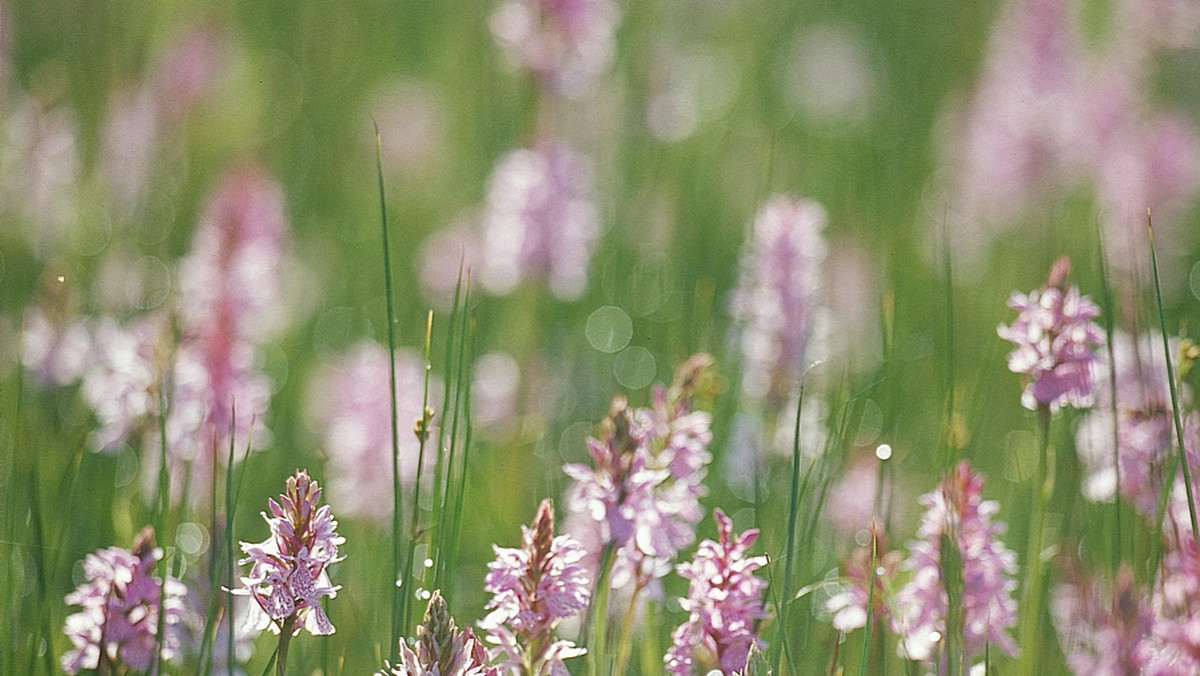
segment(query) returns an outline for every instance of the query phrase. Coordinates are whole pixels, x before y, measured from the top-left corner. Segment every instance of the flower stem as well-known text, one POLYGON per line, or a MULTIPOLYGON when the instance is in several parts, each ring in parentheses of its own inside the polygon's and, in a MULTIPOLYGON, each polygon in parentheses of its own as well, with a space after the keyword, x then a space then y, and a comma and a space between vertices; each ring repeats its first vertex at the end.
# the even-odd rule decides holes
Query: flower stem
POLYGON ((276 664, 276 676, 285 676, 286 664, 290 642, 294 632, 296 623, 296 615, 294 614, 286 618, 281 628, 278 646, 276 653, 277 657, 276 664))
POLYGON ((1038 409, 1041 444, 1037 471, 1033 478, 1033 496, 1026 559, 1026 576, 1023 595, 1023 623, 1021 627, 1020 638, 1022 674, 1038 674, 1038 633, 1041 629, 1043 578, 1041 565, 1046 504, 1053 491, 1054 478, 1048 468, 1051 451, 1049 442, 1050 412, 1048 405, 1041 405, 1038 409))

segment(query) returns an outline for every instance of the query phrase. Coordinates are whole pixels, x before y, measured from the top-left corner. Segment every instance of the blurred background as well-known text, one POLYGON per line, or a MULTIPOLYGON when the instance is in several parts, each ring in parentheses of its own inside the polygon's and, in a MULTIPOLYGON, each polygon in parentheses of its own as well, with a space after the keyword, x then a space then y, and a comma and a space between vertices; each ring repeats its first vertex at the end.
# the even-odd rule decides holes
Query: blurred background
MULTIPOLYGON (((1010 548, 1024 542, 1021 499, 1036 448, 1033 414, 1024 410, 995 327, 1013 320, 1007 296, 1042 285, 1055 258, 1070 255, 1073 281, 1127 332, 1157 323, 1145 218, 1152 209, 1169 332, 1200 320, 1200 7, 1190 0, 649 1, 573 0, 374 0, 332 3, 0 1, 0 491, 5 495, 4 590, 12 619, 4 664, 38 669, 64 651, 62 597, 80 581, 78 561, 99 547, 126 546, 153 514, 160 442, 154 383, 170 372, 174 391, 166 425, 174 494, 171 531, 158 539, 199 570, 214 546, 225 455, 206 452, 215 439, 249 453, 235 517, 235 538, 260 541, 267 531, 258 514, 298 466, 320 479, 348 542, 333 581, 345 589, 327 607, 339 633, 295 644, 295 672, 359 673, 380 667, 396 637, 389 637, 390 483, 387 359, 388 327, 376 157, 379 152, 388 216, 402 445, 411 488, 418 446, 407 430, 422 410, 427 316, 432 309, 430 405, 442 415, 445 393, 470 392, 471 446, 451 607, 462 625, 483 616, 482 580, 495 543, 513 547, 541 498, 564 495, 564 462, 588 462, 586 442, 617 392, 642 407, 690 354, 710 352, 717 367, 702 404, 714 414, 706 509, 721 505, 739 528, 762 527, 759 551, 777 553, 783 539, 798 374, 808 365, 803 446, 831 492, 806 508, 812 547, 793 589, 820 579, 848 552, 872 505, 839 501, 838 481, 873 498, 877 446, 888 443, 890 519, 896 545, 910 537, 919 513, 913 497, 932 488, 948 452, 972 458, 1013 529, 1010 548), (764 347, 752 345, 751 272, 771 251, 750 246, 757 216, 773 195, 805 200, 817 224, 800 260, 775 262, 783 278, 809 265, 800 354, 767 348, 771 385, 749 382, 764 347), (460 266, 469 272, 472 338, 461 354, 451 313, 460 266), (205 386, 236 392, 237 411, 187 408, 205 386)), ((825 669, 839 639, 807 597, 791 631, 804 664, 825 669)), ((1079 534, 1096 507, 1064 496, 1053 510, 1059 532, 1079 534)), ((682 615, 670 601, 645 641, 660 652, 682 615)), ((1062 486, 1080 480, 1078 462, 1061 453, 1062 486)), ((246 668, 261 671, 272 648, 262 639, 246 668)), ((1055 440, 1069 448, 1072 428, 1062 424, 1055 440)), ((773 329, 784 333, 798 321, 785 314, 773 329)))

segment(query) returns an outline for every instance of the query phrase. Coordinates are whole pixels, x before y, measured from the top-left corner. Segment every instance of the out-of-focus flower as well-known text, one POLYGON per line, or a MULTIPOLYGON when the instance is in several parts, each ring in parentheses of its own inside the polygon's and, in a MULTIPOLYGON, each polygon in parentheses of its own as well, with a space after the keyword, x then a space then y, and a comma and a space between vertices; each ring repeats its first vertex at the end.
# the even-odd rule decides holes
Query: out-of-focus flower
POLYGON ((547 142, 534 149, 520 149, 511 152, 499 161, 490 178, 486 202, 483 213, 480 280, 486 290, 501 295, 510 293, 523 279, 534 276, 545 276, 554 295, 563 300, 576 300, 586 291, 590 261, 600 225, 593 194, 591 169, 586 158, 555 142, 547 142))
POLYGON ((1103 351, 1097 372, 1096 405, 1079 424, 1076 433, 1076 447, 1086 472, 1081 492, 1090 500, 1111 501, 1118 490, 1144 516, 1151 518, 1157 515, 1164 467, 1173 438, 1172 417, 1161 335, 1144 335, 1138 340, 1117 330, 1112 336, 1115 365, 1110 365, 1103 351), (1115 396, 1110 386, 1110 369, 1115 369, 1115 396), (1116 421, 1111 411, 1114 395, 1116 406, 1116 421), (1116 443, 1117 465, 1114 465, 1114 443, 1116 443))
POLYGON ((844 564, 845 576, 842 588, 825 602, 824 610, 831 615, 831 625, 843 633, 866 626, 868 615, 868 603, 872 608, 872 621, 878 624, 890 620, 890 594, 891 584, 901 563, 901 554, 897 551, 887 551, 886 539, 877 522, 872 521, 869 537, 873 540, 862 546, 856 547, 844 564), (873 549, 875 561, 872 567, 873 549))
POLYGON ((610 546, 614 553, 611 576, 611 587, 624 593, 631 602, 670 570, 670 565, 678 551, 694 542, 694 526, 703 517, 698 500, 706 491, 703 480, 711 456, 706 449, 711 439, 711 417, 707 412, 691 410, 695 391, 712 359, 701 353, 681 365, 671 389, 656 388, 654 408, 631 410, 622 396, 614 399, 601 439, 587 439, 594 467, 578 464, 566 465, 564 470, 575 482, 566 495, 569 511, 565 530, 579 538, 587 552, 586 566, 597 573, 604 549, 610 546))
POLYGON ((92 347, 92 341, 86 320, 77 320, 59 324, 40 306, 31 306, 26 312, 23 326, 21 358, 24 366, 39 384, 46 386, 63 386, 79 381, 87 368, 92 347))
POLYGON ((1094 403, 1096 348, 1105 343, 1104 331, 1091 320, 1099 316, 1101 310, 1086 296, 1082 296, 1077 288, 1065 286, 1070 263, 1064 256, 1055 263, 1046 286, 1027 295, 1015 292, 1007 304, 1020 313, 1012 325, 998 327, 998 336, 1012 342, 1016 348, 1006 357, 1011 372, 1025 375, 1027 380, 1021 399, 1023 405, 1030 410, 1047 407, 1053 412, 1065 404, 1078 408, 1088 408, 1094 403))
POLYGON ((439 590, 433 590, 422 624, 417 627, 416 648, 415 652, 403 638, 399 642, 400 662, 394 666, 389 666, 377 676, 502 676, 501 667, 491 665, 487 650, 469 627, 459 631, 439 590))
POLYGON ((22 98, 0 121, 0 211, 10 216, 19 227, 9 231, 23 234, 36 253, 45 256, 58 255, 62 249, 62 241, 77 218, 82 170, 79 146, 77 122, 70 112, 61 108, 47 109, 31 98, 22 98))
POLYGON ((1110 589, 1105 589, 1096 581, 1075 580, 1056 586, 1051 604, 1051 612, 1068 665, 1075 674, 1093 676, 1119 676, 1145 673, 1138 646, 1151 630, 1151 610, 1142 591, 1136 587, 1132 573, 1127 567, 1122 567, 1110 589))
POLYGON ((537 75, 554 91, 570 96, 582 95, 610 65, 614 51, 614 35, 619 16, 616 4, 610 0, 506 0, 497 7, 489 21, 492 34, 513 62, 537 75))
POLYGON ((1016 603, 1011 595, 1015 589, 1016 555, 997 539, 1006 527, 991 520, 999 508, 998 502, 982 499, 983 477, 971 471, 969 464, 963 460, 943 480, 937 489, 920 497, 918 502, 927 508, 917 531, 918 539, 909 544, 910 554, 902 567, 913 571, 912 580, 897 592, 892 620, 892 630, 901 637, 900 654, 910 659, 926 661, 935 658, 947 631, 961 631, 967 658, 977 656, 987 644, 1011 656, 1018 649, 1008 631, 1016 622, 1016 603), (947 628, 949 589, 952 584, 955 589, 961 628, 947 628), (957 555, 958 562, 943 561, 942 547, 957 555), (955 580, 944 579, 943 570, 957 575, 955 580))
MULTIPOLYGON (((371 341, 362 341, 320 368, 309 388, 307 409, 320 435, 328 462, 330 502, 338 507, 339 513, 368 518, 383 524, 392 513, 392 431, 389 366, 387 349, 371 341)), ((401 481, 410 487, 417 478, 420 441, 411 431, 416 420, 422 416, 425 371, 423 359, 413 351, 396 350, 396 378, 397 424, 400 430, 399 459, 401 481)), ((441 387, 431 382, 430 406, 437 409, 441 387)))
POLYGON ((154 574, 155 562, 162 558, 162 550, 153 545, 153 529, 147 527, 137 538, 131 550, 114 547, 98 551, 85 557, 83 568, 87 580, 65 598, 67 604, 81 606, 81 610, 67 617, 64 629, 73 646, 72 650, 62 656, 61 667, 70 675, 86 669, 99 669, 101 673, 122 673, 122 668, 146 672, 154 662, 161 613, 164 632, 161 642, 161 659, 172 659, 180 647, 180 632, 185 611, 182 598, 187 594, 186 586, 171 576, 164 580, 154 574))
POLYGON ((664 657, 666 672, 680 676, 718 672, 725 675, 740 673, 746 666, 748 654, 752 645, 762 648, 762 641, 756 635, 758 621, 768 616, 760 599, 767 582, 755 576, 753 571, 767 564, 766 556, 747 556, 759 532, 753 529, 734 536, 732 521, 718 508, 713 513, 718 527, 719 539, 702 541, 692 562, 679 564, 677 570, 681 576, 690 580, 689 597, 681 600, 681 607, 690 613, 689 619, 672 633, 673 644, 664 657))
POLYGON ((821 233, 826 223, 826 211, 816 202, 776 196, 763 205, 755 217, 749 238, 742 250, 739 282, 732 298, 731 311, 740 331, 740 347, 742 358, 742 395, 752 401, 765 401, 776 407, 782 402, 806 365, 814 312, 821 281, 820 266, 826 255, 826 246, 821 233))
POLYGON ((157 343, 161 332, 160 319, 146 315, 125 328, 108 316, 100 320, 93 335, 91 362, 83 376, 81 394, 97 419, 98 425, 89 436, 92 448, 99 451, 113 451, 144 425, 158 409, 157 395, 160 375, 155 371, 159 364, 157 343))
POLYGON ((246 166, 227 171, 209 197, 204 213, 195 231, 191 251, 180 263, 181 322, 184 333, 209 342, 228 342, 247 341, 255 345, 272 336, 284 322, 282 296, 284 281, 283 267, 287 254, 288 224, 282 187, 261 168, 246 166))
POLYGON ((481 356, 475 363, 471 393, 472 397, 472 423, 480 427, 486 427, 503 423, 512 419, 515 413, 517 396, 520 382, 520 368, 516 360, 510 355, 504 352, 491 352, 481 356))
POLYGON ((487 632, 487 639, 498 645, 505 671, 513 676, 538 676, 567 673, 563 660, 582 655, 587 651, 566 640, 555 640, 553 632, 559 621, 575 615, 588 606, 591 580, 581 563, 586 553, 579 542, 569 535, 555 536, 553 503, 548 499, 541 502, 531 527, 522 527, 522 546, 518 548, 494 547, 497 559, 490 563, 484 589, 494 595, 487 605, 491 612, 480 623, 480 628, 487 632))
POLYGON ((422 288, 427 298, 439 307, 451 309, 456 289, 460 289, 460 269, 462 284, 466 284, 469 272, 472 279, 477 279, 482 255, 482 237, 476 230, 475 215, 457 217, 452 224, 431 234, 421 245, 419 252, 420 265, 418 274, 422 288))
POLYGON ((333 598, 340 587, 332 586, 326 567, 344 559, 337 548, 346 541, 336 533, 337 524, 328 505, 318 506, 322 490, 303 470, 297 470, 295 475, 287 479, 286 493, 279 496, 281 501, 269 500, 270 515, 262 514, 271 529, 271 537, 260 543, 241 542, 241 547, 246 556, 239 564, 251 563, 250 575, 242 578, 242 585, 233 593, 252 597, 257 605, 250 618, 259 631, 268 627, 277 634, 282 630, 297 634, 302 627, 314 635, 332 634, 336 630, 322 608, 320 599, 327 596, 333 598))

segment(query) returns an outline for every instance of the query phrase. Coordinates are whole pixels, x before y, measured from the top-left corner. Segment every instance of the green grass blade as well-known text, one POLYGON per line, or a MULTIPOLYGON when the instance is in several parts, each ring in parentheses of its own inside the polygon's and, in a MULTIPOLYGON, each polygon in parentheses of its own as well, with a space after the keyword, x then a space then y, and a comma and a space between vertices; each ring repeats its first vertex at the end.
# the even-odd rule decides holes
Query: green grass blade
MULTIPOLYGON (((399 431, 397 417, 395 351, 396 347, 395 330, 396 319, 395 315, 386 200, 382 162, 381 138, 378 124, 375 120, 375 144, 380 213, 387 321, 389 372, 392 433, 392 479, 393 501, 392 545, 393 561, 391 583, 401 579, 405 586, 410 581, 401 577, 400 546, 402 539, 402 512, 401 475, 399 463, 399 431)), ((392 601, 392 622, 391 641, 399 636, 403 628, 403 618, 406 613, 407 590, 389 584, 392 601)))
POLYGON ((1162 337, 1172 408, 1174 429, 1179 450, 1180 468, 1183 477, 1189 513, 1189 519, 1193 534, 1200 534, 1200 530, 1197 526, 1197 518, 1189 465, 1186 452, 1174 366, 1171 355, 1166 325, 1164 305, 1162 296, 1159 271, 1149 210, 1147 212, 1149 241, 1160 329, 1162 337))

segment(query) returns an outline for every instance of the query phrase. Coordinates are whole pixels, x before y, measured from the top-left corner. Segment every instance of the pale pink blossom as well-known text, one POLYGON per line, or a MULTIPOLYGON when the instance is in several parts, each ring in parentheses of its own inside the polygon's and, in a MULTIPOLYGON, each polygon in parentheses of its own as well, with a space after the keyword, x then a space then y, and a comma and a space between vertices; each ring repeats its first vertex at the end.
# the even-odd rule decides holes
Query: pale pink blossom
POLYGON ((504 0, 491 15, 489 23, 492 34, 513 63, 532 72, 554 91, 571 96, 583 94, 611 64, 615 50, 614 37, 619 15, 616 4, 610 0, 504 0))
POLYGON ((61 660, 62 669, 71 675, 83 670, 121 673, 122 668, 146 672, 155 662, 155 647, 160 644, 162 660, 172 659, 179 649, 185 609, 182 601, 188 590, 179 580, 168 576, 165 582, 153 569, 164 553, 153 544, 153 529, 148 527, 139 535, 131 551, 114 546, 86 556, 83 566, 86 581, 65 597, 65 602, 82 608, 67 617, 64 629, 73 647, 61 660), (161 612, 164 632, 161 642, 157 639, 161 612))
POLYGON ((459 631, 439 590, 433 590, 422 624, 417 627, 415 651, 402 637, 399 642, 399 663, 393 666, 389 664, 376 676, 502 676, 503 672, 500 666, 490 665, 491 660, 487 650, 469 626, 459 631))
POLYGON ((331 585, 327 567, 344 559, 338 549, 346 540, 336 533, 337 524, 328 505, 318 506, 322 491, 304 470, 297 470, 295 475, 288 478, 286 491, 278 501, 268 500, 270 515, 263 514, 272 534, 261 543, 242 542, 241 547, 246 556, 239 564, 251 563, 251 570, 233 593, 251 597, 257 604, 249 620, 258 631, 268 628, 275 633, 285 630, 298 633, 302 627, 314 635, 332 634, 336 630, 321 605, 321 598, 335 598, 340 587, 331 585))
POLYGON ((741 394, 752 401, 765 401, 778 408, 799 380, 811 357, 809 353, 818 297, 821 287, 821 266, 827 251, 822 233, 827 221, 826 210, 816 202, 777 196, 767 201, 756 214, 747 241, 742 248, 739 281, 731 302, 731 312, 738 328, 742 375, 741 394))
POLYGON ((997 327, 1000 337, 1014 343, 1014 349, 1007 357, 1009 369, 1015 373, 1024 375, 1026 381, 1021 400, 1023 405, 1031 410, 1046 406, 1052 413, 1065 404, 1079 409, 1092 406, 1096 383, 1095 368, 1098 358, 1096 351, 1105 341, 1104 331, 1092 321, 1101 314, 1099 308, 1074 286, 1066 287, 1065 279, 1070 267, 1065 257, 1055 263, 1048 284, 1027 294, 1015 292, 1007 304, 1019 313, 1012 325, 997 327))
POLYGON ((513 150, 498 162, 489 179, 486 201, 482 215, 482 231, 480 280, 485 290, 500 295, 509 293, 528 277, 545 277, 554 296, 563 300, 577 300, 588 286, 588 271, 596 241, 600 233, 600 222, 594 195, 592 170, 586 158, 557 142, 545 142, 535 148, 513 150))
POLYGON ((592 581, 581 562, 586 553, 580 543, 568 535, 555 536, 553 503, 548 499, 542 502, 530 528, 522 527, 522 545, 518 548, 494 547, 496 556, 485 579, 485 590, 494 595, 486 607, 491 611, 479 624, 490 642, 497 644, 505 673, 515 676, 543 676, 568 674, 563 660, 583 655, 586 651, 567 640, 554 637, 554 630, 560 621, 578 614, 588 606, 592 581))
MULTIPOLYGON (((327 459, 329 500, 343 513, 385 523, 393 510, 392 481, 392 423, 389 363, 386 348, 370 341, 361 341, 320 366, 308 389, 308 412, 327 459)), ((421 417, 426 372, 423 359, 411 350, 398 349, 395 355, 397 416, 400 478, 403 486, 411 486, 417 479, 420 443, 413 431, 415 422, 421 417)), ((441 397, 442 386, 436 380, 430 383, 430 406, 436 410, 441 397)), ((430 467, 437 448, 432 441, 427 444, 426 467, 430 467)))
POLYGON ((949 600, 942 559, 943 537, 947 546, 956 548, 959 559, 959 605, 962 624, 961 631, 967 658, 980 655, 986 646, 1010 655, 1017 653, 1017 647, 1008 631, 1016 622, 1016 601, 1011 597, 1016 588, 1017 556, 998 539, 1006 525, 992 520, 1000 508, 996 501, 982 499, 983 477, 973 472, 966 461, 961 461, 943 480, 937 489, 920 497, 917 501, 927 508, 918 528, 918 539, 911 542, 903 568, 912 571, 912 579, 896 593, 891 625, 894 632, 900 636, 900 654, 914 660, 933 661, 944 647, 949 600))
POLYGON ((683 609, 690 613, 689 619, 673 632, 671 647, 664 657, 666 672, 680 676, 718 672, 726 676, 739 673, 745 668, 751 646, 764 647, 757 635, 758 623, 767 616, 761 597, 768 583, 753 572, 767 564, 767 556, 748 556, 749 551, 758 535, 757 528, 734 535, 732 521, 718 508, 713 514, 719 532, 718 541, 708 540, 701 542, 693 561, 677 565, 678 574, 690 581, 688 597, 680 602, 683 609))

